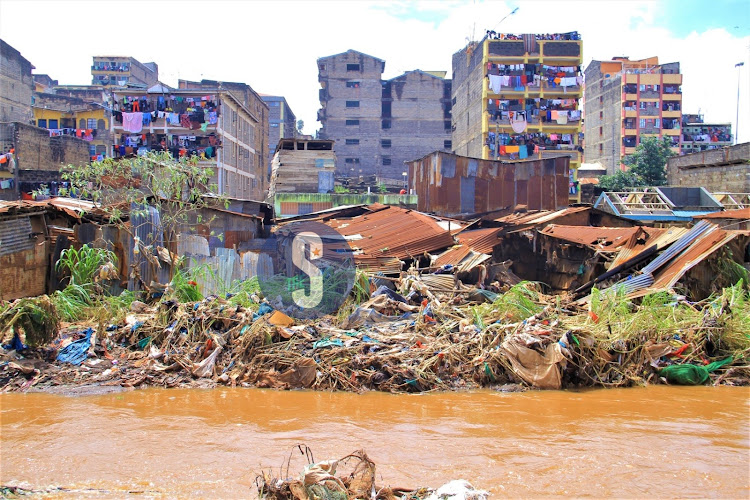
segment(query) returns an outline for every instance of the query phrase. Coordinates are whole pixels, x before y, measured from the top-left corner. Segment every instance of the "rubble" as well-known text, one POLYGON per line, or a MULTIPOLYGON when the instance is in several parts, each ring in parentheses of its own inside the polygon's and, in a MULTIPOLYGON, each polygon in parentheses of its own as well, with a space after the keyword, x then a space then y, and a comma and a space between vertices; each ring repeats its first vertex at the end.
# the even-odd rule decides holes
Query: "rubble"
POLYGON ((257 277, 220 283, 220 276, 202 279, 197 268, 176 271, 167 285, 152 281, 148 289, 109 295, 117 276, 114 253, 84 247, 62 254, 71 275, 68 285, 52 294, 0 303, 0 391, 56 390, 62 387, 211 387, 216 385, 356 391, 416 392, 513 387, 551 389, 671 383, 676 380, 741 385, 750 383, 747 356, 750 351, 750 302, 746 256, 750 232, 725 230, 705 220, 691 228, 587 227, 593 214, 576 208, 563 211, 566 217, 582 217, 583 227, 554 224, 548 214, 530 221, 519 215, 504 217, 505 225, 521 220, 521 230, 509 226, 485 228, 395 207, 372 206, 309 215, 336 229, 351 241, 357 272, 352 290, 344 305, 331 314, 311 319, 300 318, 278 300, 286 286, 283 280, 264 297, 257 277), (711 372, 690 368, 697 376, 674 378, 667 367, 686 364, 717 368, 711 372), (515 256, 513 242, 526 241, 530 247, 515 256), (548 287, 564 282, 568 292, 548 287), (527 281, 532 265, 537 281, 527 281), (85 274, 75 267, 86 260, 85 274), (514 257, 530 264, 518 267, 514 257))
POLYGON ((278 500, 299 500, 321 498, 338 499, 343 500, 369 498, 373 500, 394 500, 400 498, 431 500, 485 500, 490 497, 488 492, 475 489, 467 480, 453 480, 435 490, 426 487, 414 488, 376 486, 376 465, 362 449, 339 459, 315 462, 311 449, 304 445, 297 445, 280 471, 284 471, 286 478, 277 478, 272 470, 264 471, 256 477, 256 484, 260 498, 278 500), (290 465, 296 450, 309 461, 297 478, 289 477, 290 465))

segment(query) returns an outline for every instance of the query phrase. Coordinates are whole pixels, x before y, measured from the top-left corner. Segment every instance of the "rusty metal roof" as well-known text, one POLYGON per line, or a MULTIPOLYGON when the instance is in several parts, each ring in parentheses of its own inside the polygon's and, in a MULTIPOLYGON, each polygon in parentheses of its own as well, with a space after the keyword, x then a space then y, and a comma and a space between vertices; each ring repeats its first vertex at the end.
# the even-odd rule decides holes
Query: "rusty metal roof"
POLYGON ((500 243, 498 235, 502 228, 484 228, 482 229, 468 230, 460 232, 457 236, 459 243, 463 244, 475 251, 480 253, 491 254, 495 246, 500 243))
POLYGON ((574 243, 587 246, 601 252, 614 252, 618 251, 627 244, 636 233, 642 231, 647 234, 654 235, 660 234, 662 230, 652 228, 638 227, 615 227, 567 226, 551 224, 538 231, 542 234, 574 243))
POLYGON ((394 257, 400 259, 407 259, 454 245, 454 240, 450 233, 441 227, 436 219, 423 213, 394 206, 389 206, 374 212, 348 218, 331 219, 327 224, 345 236, 355 254, 355 261, 378 257, 394 257))
POLYGON ((441 267, 445 265, 451 265, 456 266, 471 253, 471 249, 465 245, 457 245, 452 248, 439 255, 432 265, 435 267, 441 267))
POLYGON ((494 220, 505 225, 526 226, 542 224, 549 222, 559 217, 569 215, 575 213, 591 210, 591 207, 570 207, 563 209, 554 211, 550 210, 542 210, 522 212, 517 212, 494 220))
POLYGON ((620 250, 613 261, 610 264, 609 268, 613 269, 618 266, 641 254, 649 248, 656 246, 658 252, 668 246, 688 232, 688 229, 683 227, 671 227, 662 229, 651 228, 647 233, 634 233, 628 242, 620 250))
POLYGON ((750 207, 746 208, 732 210, 728 210, 719 212, 715 212, 703 215, 698 215, 693 218, 700 219, 724 219, 743 220, 745 219, 750 220, 750 207))

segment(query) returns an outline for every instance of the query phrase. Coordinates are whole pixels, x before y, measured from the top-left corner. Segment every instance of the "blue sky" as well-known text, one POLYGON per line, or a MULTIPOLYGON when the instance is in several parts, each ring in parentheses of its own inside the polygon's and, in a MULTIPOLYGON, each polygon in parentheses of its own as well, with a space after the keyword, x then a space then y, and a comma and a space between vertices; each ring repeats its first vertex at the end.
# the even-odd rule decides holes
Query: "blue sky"
POLYGON ((746 36, 750 34, 750 0, 667 0, 659 3, 659 14, 654 21, 663 26, 678 37, 686 36, 692 32, 701 32, 709 29, 724 28, 730 33, 739 36, 746 36))
POLYGON ((584 67, 592 60, 627 55, 634 59, 658 56, 661 62, 680 61, 684 76, 683 95, 685 112, 703 112, 709 121, 735 123, 738 62, 746 62, 741 71, 740 140, 750 141, 750 84, 750 0, 553 0, 505 1, 496 0, 386 1, 350 0, 148 0, 0 0, 0 37, 34 63, 38 73, 47 73, 65 84, 90 84, 90 65, 94 55, 130 55, 142 61, 157 61, 162 82, 176 87, 178 78, 248 82, 257 92, 285 96, 295 114, 305 122, 305 131, 313 134, 320 124, 315 120, 319 104, 316 58, 354 49, 386 60, 385 79, 414 69, 447 71, 451 75, 452 54, 462 49, 470 38, 481 39, 486 29, 516 33, 581 32, 584 42, 584 67), (497 24, 516 7, 519 11, 497 24))

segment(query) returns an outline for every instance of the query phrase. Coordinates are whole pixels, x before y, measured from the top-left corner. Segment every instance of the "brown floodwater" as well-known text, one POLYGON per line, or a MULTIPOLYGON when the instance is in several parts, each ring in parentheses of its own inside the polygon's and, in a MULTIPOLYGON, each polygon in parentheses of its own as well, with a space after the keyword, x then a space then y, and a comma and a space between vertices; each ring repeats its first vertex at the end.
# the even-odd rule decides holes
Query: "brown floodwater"
MULTIPOLYGON (((255 498, 254 476, 263 468, 277 471, 296 443, 311 445, 316 460, 341 457, 362 447, 377 465, 378 485, 435 487, 460 477, 498 497, 701 497, 746 498, 750 495, 750 389, 726 387, 658 387, 576 392, 555 391, 516 393, 483 392, 412 395, 360 394, 244 389, 155 389, 82 397, 41 394, 0 394, 0 484, 24 482, 33 488, 62 487, 78 491, 54 496, 79 498, 88 487, 87 497, 120 497, 139 491, 139 497, 218 498, 255 498)), ((289 473, 296 476, 306 462, 297 453, 289 473)))

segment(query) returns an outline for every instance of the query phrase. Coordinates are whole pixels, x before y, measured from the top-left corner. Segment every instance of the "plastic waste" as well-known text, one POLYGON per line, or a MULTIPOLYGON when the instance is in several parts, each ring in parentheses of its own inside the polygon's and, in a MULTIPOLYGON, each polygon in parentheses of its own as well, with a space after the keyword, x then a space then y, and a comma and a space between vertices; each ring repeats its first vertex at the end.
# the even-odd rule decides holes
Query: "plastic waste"
POLYGON ((94 331, 91 327, 81 332, 84 333, 84 337, 69 344, 58 352, 56 359, 60 362, 66 362, 75 365, 80 365, 87 357, 88 351, 91 346, 91 337, 94 331))

